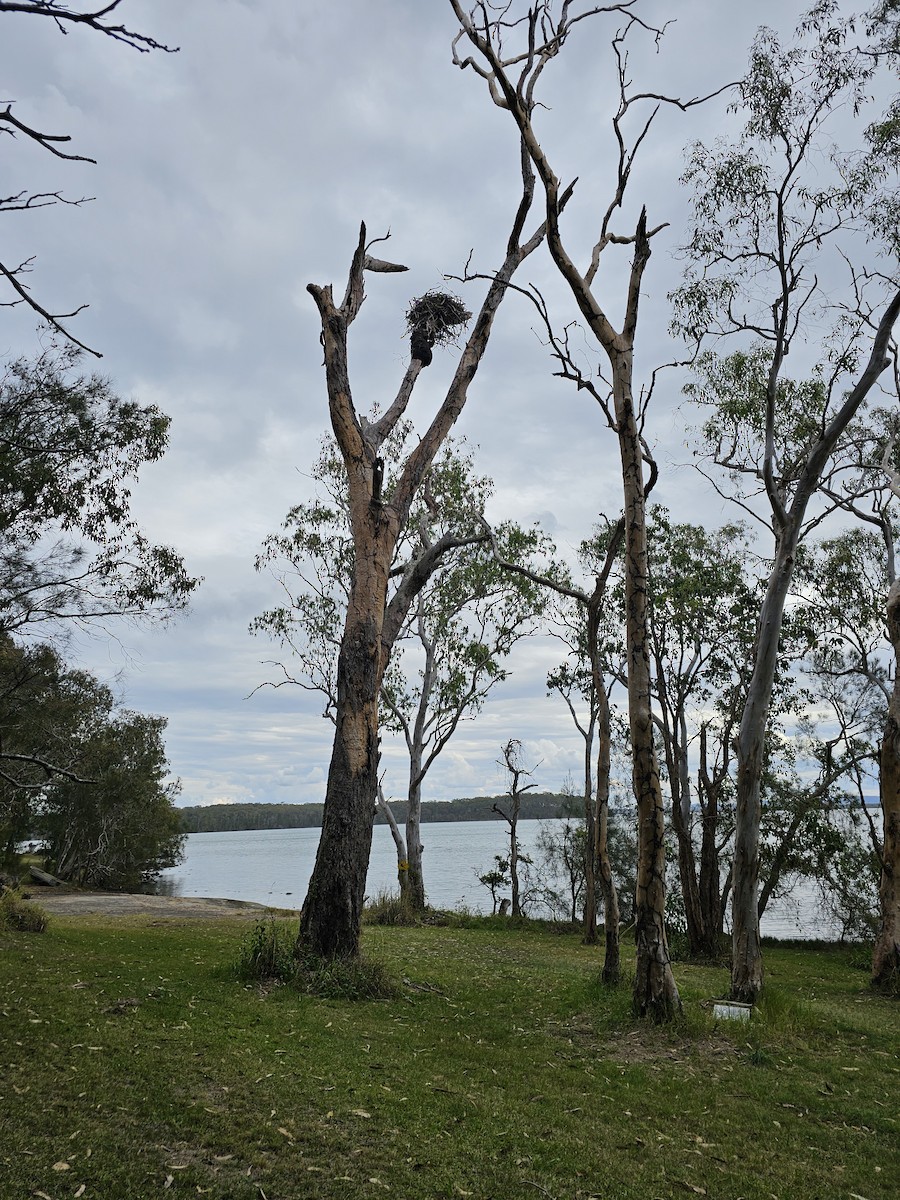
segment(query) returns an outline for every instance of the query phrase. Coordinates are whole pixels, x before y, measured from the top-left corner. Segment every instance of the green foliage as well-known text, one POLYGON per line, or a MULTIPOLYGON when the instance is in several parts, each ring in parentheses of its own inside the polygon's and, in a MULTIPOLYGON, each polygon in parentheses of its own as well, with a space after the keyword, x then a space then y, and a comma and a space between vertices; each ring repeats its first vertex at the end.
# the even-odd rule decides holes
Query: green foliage
MULTIPOLYGON (((243 803, 181 807, 178 811, 182 832, 188 833, 236 830, 290 828, 315 828, 321 826, 323 807, 321 802, 301 804, 283 804, 243 803)), ((422 805, 421 822, 497 821, 497 815, 492 806, 502 797, 494 796, 479 796, 446 801, 427 801, 422 805)), ((522 797, 521 819, 545 819, 558 815, 561 797, 554 793, 530 792, 522 797)), ((392 801, 392 808, 401 824, 406 818, 407 801, 392 801)), ((374 819, 376 824, 387 824, 387 818, 378 810, 374 819)))
POLYGON ((240 944, 236 965, 236 971, 239 979, 265 982, 274 981, 284 983, 292 982, 296 977, 298 965, 294 953, 297 934, 296 924, 276 917, 270 914, 255 923, 251 931, 247 933, 240 944))
POLYGON ((79 352, 71 348, 45 351, 38 359, 11 362, 0 382, 0 592, 0 632, 69 620, 90 623, 115 615, 159 615, 184 607, 198 581, 188 576, 180 559, 169 547, 151 545, 137 528, 131 513, 131 486, 142 464, 157 460, 165 450, 169 419, 152 406, 145 407, 117 398, 104 378, 77 374, 79 352))
POLYGON ((538 872, 543 881, 542 900, 554 915, 575 923, 578 917, 584 896, 586 839, 584 819, 566 818, 562 823, 554 826, 542 824, 537 840, 538 872))
POLYGON ((364 924, 377 925, 411 925, 417 922, 419 914, 413 912, 400 894, 382 890, 372 899, 368 900, 364 908, 362 918, 364 924))
POLYGON ((55 874, 86 886, 122 889, 139 885, 181 861, 183 840, 179 816, 174 804, 180 785, 167 782, 168 766, 163 739, 166 719, 129 712, 113 712, 102 706, 82 735, 79 748, 79 764, 84 776, 78 780, 56 775, 45 788, 40 818, 49 860, 55 864, 55 874))
MULTIPOLYGON (((544 591, 525 577, 505 573, 496 563, 484 528, 483 511, 493 489, 489 480, 476 474, 471 453, 450 440, 432 466, 397 546, 392 576, 394 590, 388 597, 388 624, 399 621, 394 649, 382 686, 382 727, 401 734, 415 759, 418 785, 462 719, 478 714, 490 689, 506 679, 505 661, 516 642, 529 631, 544 607, 544 591), (428 576, 408 599, 399 599, 398 588, 425 562, 428 576)), ((335 668, 354 565, 354 550, 343 464, 331 440, 325 439, 311 474, 321 492, 315 500, 290 511, 280 534, 268 537, 255 565, 274 574, 288 601, 258 616, 250 631, 273 638, 292 658, 282 666, 283 678, 322 695, 324 716, 333 717, 336 703, 335 668)), ((544 555, 549 545, 539 532, 507 523, 494 532, 502 556, 523 565, 544 555)), ((412 433, 410 425, 400 425, 384 447, 384 498, 390 500, 412 433)))
POLYGON ((357 1002, 395 999, 399 991, 388 969, 379 961, 363 954, 352 958, 324 960, 308 957, 299 960, 293 983, 308 994, 322 999, 357 1002))
POLYGON ((10 930, 19 932, 42 933, 46 930, 49 920, 47 913, 38 905, 27 900, 17 890, 4 888, 0 892, 0 930, 10 930))

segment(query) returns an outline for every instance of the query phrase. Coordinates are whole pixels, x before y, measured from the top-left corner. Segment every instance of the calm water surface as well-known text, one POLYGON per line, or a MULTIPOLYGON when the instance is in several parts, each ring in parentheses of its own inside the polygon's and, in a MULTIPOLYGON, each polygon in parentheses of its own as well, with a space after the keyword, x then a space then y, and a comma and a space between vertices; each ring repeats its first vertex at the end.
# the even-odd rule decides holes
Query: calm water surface
MULTIPOLYGON (((314 863, 320 832, 318 828, 190 834, 187 838, 185 862, 161 874, 158 892, 187 897, 214 897, 253 901, 275 907, 300 908, 314 863)), ((493 866, 494 855, 505 853, 508 845, 506 829, 499 821, 429 823, 423 826, 425 884, 430 904, 439 908, 465 907, 474 912, 491 912, 490 894, 476 879, 493 866)), ((830 937, 835 931, 817 912, 814 889, 798 890, 793 899, 768 908, 762 922, 762 932, 770 937, 830 937)), ((396 854, 388 827, 375 826, 366 892, 369 896, 396 889, 396 854)), ((521 821, 519 828, 522 851, 533 852, 542 825, 555 822, 521 821)))

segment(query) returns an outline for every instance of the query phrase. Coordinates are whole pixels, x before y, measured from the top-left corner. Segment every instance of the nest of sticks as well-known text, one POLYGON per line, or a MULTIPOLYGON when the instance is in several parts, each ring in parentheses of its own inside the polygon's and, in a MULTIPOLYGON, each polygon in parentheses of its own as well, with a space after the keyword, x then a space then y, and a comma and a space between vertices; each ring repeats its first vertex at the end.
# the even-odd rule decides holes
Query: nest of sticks
POLYGON ((407 331, 411 340, 412 357, 420 359, 427 366, 431 361, 433 346, 440 346, 453 342, 472 315, 457 296, 435 289, 412 301, 405 315, 407 331))

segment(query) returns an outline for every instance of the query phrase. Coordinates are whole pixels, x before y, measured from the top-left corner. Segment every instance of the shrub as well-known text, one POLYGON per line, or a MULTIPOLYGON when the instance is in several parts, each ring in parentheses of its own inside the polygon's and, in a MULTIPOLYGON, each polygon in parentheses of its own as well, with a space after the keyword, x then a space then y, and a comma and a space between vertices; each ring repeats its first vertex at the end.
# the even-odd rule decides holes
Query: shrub
POLYGON ((24 932, 41 933, 45 931, 49 922, 48 914, 39 905, 26 901, 18 891, 6 888, 0 895, 0 928, 24 932))
POLYGON ((237 973, 240 979, 250 980, 290 982, 297 975, 297 962, 294 956, 294 945, 296 938, 296 930, 293 922, 278 919, 270 915, 257 921, 253 928, 244 938, 240 947, 237 965, 237 973))
POLYGON ((417 923, 416 915, 405 902, 400 894, 383 890, 376 894, 375 898, 366 904, 363 914, 363 921, 367 924, 390 926, 402 926, 413 925, 417 923))
POLYGON ((295 984, 308 994, 327 999, 350 1000, 379 1000, 396 998, 399 990, 382 963, 360 956, 348 959, 326 959, 306 958, 295 962, 295 984))
POLYGON ((398 990, 382 963, 364 958, 324 960, 309 956, 298 956, 296 945, 296 923, 269 915, 257 922, 241 943, 236 968, 237 976, 244 980, 290 984, 302 992, 328 999, 362 1000, 394 998, 398 990))

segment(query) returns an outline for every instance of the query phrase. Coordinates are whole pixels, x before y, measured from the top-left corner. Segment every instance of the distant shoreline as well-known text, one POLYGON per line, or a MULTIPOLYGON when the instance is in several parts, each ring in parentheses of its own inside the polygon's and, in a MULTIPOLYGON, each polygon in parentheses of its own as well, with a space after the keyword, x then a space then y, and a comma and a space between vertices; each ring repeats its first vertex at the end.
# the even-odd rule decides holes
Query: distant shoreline
MULTIPOLYGON (((186 807, 179 810, 183 833, 193 833, 302 828, 321 828, 323 804, 263 804, 237 803, 186 807)), ((456 799, 452 801, 429 801, 422 804, 422 823, 502 820, 493 805, 507 812, 509 796, 492 796, 456 799)), ((520 797, 519 820, 552 819, 581 813, 581 799, 561 794, 529 792, 520 797)), ((391 801, 391 808, 398 823, 402 825, 406 822, 407 801, 391 801)), ((387 825, 386 819, 379 810, 375 816, 375 825, 387 825)))
MULTIPOLYGON (((323 803, 292 804, 236 803, 201 806, 187 806, 180 809, 182 833, 197 833, 308 828, 321 828, 323 803)), ((503 819, 494 809, 494 805, 506 812, 510 797, 500 796, 462 798, 451 801, 429 801, 422 804, 422 823, 485 821, 499 821, 503 819)), ((519 819, 523 821, 558 819, 565 816, 580 817, 582 802, 580 798, 556 793, 532 793, 521 795, 519 819)), ((405 825, 408 804, 404 801, 391 801, 391 809, 399 825, 405 825)), ((877 797, 866 796, 866 808, 880 808, 877 797)), ((387 821, 381 812, 377 810, 374 821, 375 825, 386 825, 387 821)))

